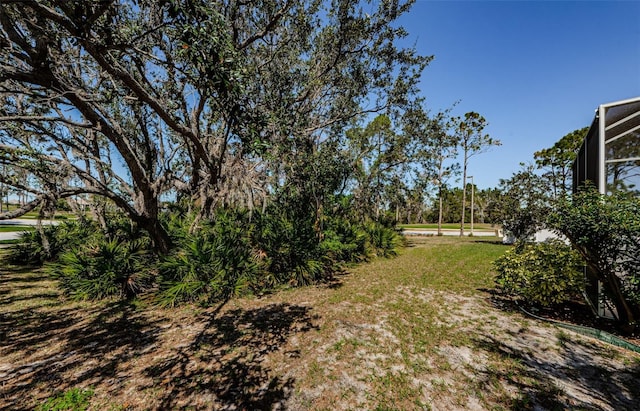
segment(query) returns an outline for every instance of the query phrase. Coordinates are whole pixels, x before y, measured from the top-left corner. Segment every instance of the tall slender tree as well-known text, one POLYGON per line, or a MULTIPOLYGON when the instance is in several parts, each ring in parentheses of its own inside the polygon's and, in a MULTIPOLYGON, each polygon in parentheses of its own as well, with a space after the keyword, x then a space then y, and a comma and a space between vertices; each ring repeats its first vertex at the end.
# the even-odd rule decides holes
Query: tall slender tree
POLYGON ((446 186, 448 180, 458 172, 459 166, 458 162, 446 163, 457 155, 458 140, 457 135, 450 132, 451 126, 451 121, 446 113, 439 113, 430 122, 431 126, 430 129, 432 133, 430 140, 431 146, 429 152, 434 161, 436 175, 435 179, 437 187, 438 203, 438 227, 437 232, 438 236, 442 235, 443 211, 443 191, 446 186))
POLYGON ((468 112, 461 118, 456 118, 456 134, 463 154, 462 169, 462 204, 460 230, 460 236, 464 235, 465 210, 466 206, 466 184, 468 165, 470 158, 487 151, 493 146, 497 146, 501 145, 500 140, 495 139, 483 133, 488 124, 484 117, 476 112, 468 112))
POLYGON ((570 193, 572 189, 572 165, 577 156, 577 152, 584 140, 588 131, 588 127, 576 130, 564 136, 551 147, 534 153, 534 158, 537 166, 542 172, 542 176, 549 181, 554 200, 559 198, 559 197, 570 193))

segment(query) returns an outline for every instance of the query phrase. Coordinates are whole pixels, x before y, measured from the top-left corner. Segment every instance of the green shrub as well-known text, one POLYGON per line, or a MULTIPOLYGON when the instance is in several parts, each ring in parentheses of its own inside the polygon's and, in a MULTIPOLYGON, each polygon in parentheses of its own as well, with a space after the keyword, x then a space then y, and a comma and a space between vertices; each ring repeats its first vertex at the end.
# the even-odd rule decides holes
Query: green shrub
POLYGON ((60 281, 60 286, 65 294, 75 299, 99 299, 115 297, 126 298, 132 298, 151 287, 153 279, 153 271, 154 261, 149 240, 144 238, 132 240, 109 239, 103 236, 96 236, 87 244, 70 249, 62 253, 58 262, 48 266, 47 270, 60 281))
MULTIPOLYGON (((148 233, 142 229, 136 224, 133 222, 126 216, 121 213, 108 213, 106 216, 106 227, 103 231, 104 236, 110 239, 121 241, 141 240, 148 241, 148 233)), ((95 230, 99 230, 97 226, 95 230)))
POLYGON ((164 306, 173 306, 185 302, 200 302, 207 305, 223 301, 246 290, 254 283, 259 267, 250 244, 250 226, 243 224, 244 220, 242 215, 221 211, 216 216, 215 221, 205 225, 195 233, 185 237, 173 253, 163 259, 160 264, 160 282, 159 303, 164 306))
POLYGON ((86 389, 73 388, 61 393, 60 393, 48 399, 37 407, 34 409, 37 411, 83 411, 88 409, 90 400, 94 394, 94 390, 92 388, 86 389))
POLYGON ((579 295, 583 286, 583 261, 577 252, 559 240, 549 240, 542 243, 535 244, 523 243, 519 244, 494 261, 494 266, 498 273, 495 280, 499 288, 508 293, 521 298, 529 302, 547 306, 569 300, 579 295))
POLYGON ((328 226, 324 233, 324 237, 320 247, 325 257, 335 262, 359 262, 367 259, 367 243, 368 235, 362 226, 355 224, 348 220, 340 218, 333 218, 328 222, 328 226))
POLYGON ((36 265, 40 265, 47 261, 53 261, 57 259, 60 253, 64 250, 70 249, 83 243, 96 234, 98 229, 96 224, 88 220, 80 220, 76 221, 65 221, 58 225, 47 225, 42 228, 42 232, 46 237, 48 247, 47 247, 40 231, 36 230, 25 232, 13 247, 8 252, 7 257, 11 263, 15 264, 36 265))
MULTIPOLYGON (((41 233, 36 230, 31 231, 26 231, 21 234, 20 238, 16 240, 14 246, 9 249, 6 255, 7 260, 12 264, 25 265, 40 265, 48 258, 48 254, 44 248, 41 233)), ((45 232, 48 228, 44 228, 45 232)))
POLYGON ((255 215, 251 236, 251 240, 255 250, 261 257, 261 265, 263 269, 257 283, 258 288, 269 288, 284 284, 297 286, 315 283, 331 275, 332 262, 322 248, 319 234, 314 228, 312 221, 301 217, 297 218, 290 216, 286 209, 281 209, 274 207, 266 212, 255 215))
POLYGON ((294 286, 302 286, 316 283, 325 277, 329 273, 331 272, 330 267, 327 267, 323 262, 312 259, 308 259, 295 266, 288 283, 294 286))
POLYGON ((365 225, 365 230, 368 236, 368 243, 367 254, 384 257, 393 257, 397 255, 398 251, 403 244, 405 238, 394 229, 375 222, 370 222, 365 225))
POLYGON ((566 236, 585 259, 592 274, 601 282, 604 292, 614 305, 618 319, 624 326, 626 331, 630 331, 640 323, 640 237, 640 197, 637 191, 627 192, 619 188, 609 195, 601 194, 593 185, 582 186, 571 198, 563 198, 557 203, 555 211, 548 217, 548 223, 566 236))

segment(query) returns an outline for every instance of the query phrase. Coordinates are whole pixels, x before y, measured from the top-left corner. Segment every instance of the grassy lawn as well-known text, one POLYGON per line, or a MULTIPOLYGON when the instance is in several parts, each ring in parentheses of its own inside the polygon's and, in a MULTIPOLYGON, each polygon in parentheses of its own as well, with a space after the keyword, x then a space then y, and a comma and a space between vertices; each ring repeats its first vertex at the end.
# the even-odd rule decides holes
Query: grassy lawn
POLYGON ((190 306, 172 310, 159 309, 147 302, 72 302, 62 299, 53 282, 39 270, 0 266, 0 409, 32 409, 45 401, 82 394, 94 410, 199 409, 383 410, 474 409, 518 410, 525 409, 640 409, 640 357, 525 317, 507 307, 494 295, 491 261, 508 249, 493 238, 416 238, 396 259, 379 259, 347 270, 330 284, 282 291, 259 298, 234 299, 220 310, 190 306))
MULTIPOLYGON (((439 225, 435 224, 402 224, 398 226, 405 229, 437 229, 439 225)), ((488 230, 492 231, 496 229, 496 227, 490 224, 478 223, 474 223, 474 230, 488 230)), ((442 225, 442 229, 460 229, 460 223, 447 223, 442 225)), ((470 230, 471 227, 469 223, 464 225, 465 230, 470 230)))
POLYGON ((35 230, 35 227, 31 226, 17 225, 0 225, 0 232, 14 232, 31 231, 35 230))
MULTIPOLYGON (((18 209, 20 206, 16 204, 11 203, 7 205, 7 204, 3 202, 2 205, 2 212, 11 211, 18 209)), ((38 213, 36 212, 38 211, 31 211, 24 216, 26 217, 19 217, 22 218, 37 218, 38 213)))

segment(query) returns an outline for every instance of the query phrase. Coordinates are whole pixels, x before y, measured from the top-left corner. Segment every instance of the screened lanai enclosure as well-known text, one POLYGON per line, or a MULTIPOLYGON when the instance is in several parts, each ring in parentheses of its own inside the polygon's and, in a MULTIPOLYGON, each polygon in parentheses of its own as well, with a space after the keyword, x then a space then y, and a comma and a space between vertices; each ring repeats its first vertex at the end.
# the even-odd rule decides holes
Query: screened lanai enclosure
POLYGON ((618 190, 624 190, 640 195, 640 97, 600 105, 586 137, 579 151, 573 166, 573 187, 574 191, 587 180, 596 185, 601 193, 608 194, 618 190))
MULTIPOLYGON (((573 191, 576 192, 581 185, 588 181, 595 185, 602 194, 608 194, 622 190, 640 196, 640 97, 599 105, 595 117, 573 165, 573 191)), ((602 293, 602 284, 596 279, 594 274, 586 270, 586 296, 597 315, 603 317, 616 318, 615 311, 602 293)))

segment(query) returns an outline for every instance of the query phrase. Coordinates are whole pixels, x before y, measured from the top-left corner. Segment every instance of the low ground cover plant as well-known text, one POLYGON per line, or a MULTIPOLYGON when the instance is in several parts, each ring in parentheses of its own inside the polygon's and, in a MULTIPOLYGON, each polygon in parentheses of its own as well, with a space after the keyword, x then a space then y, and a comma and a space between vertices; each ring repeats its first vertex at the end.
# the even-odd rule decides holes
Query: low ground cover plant
POLYGON ((85 389, 73 388, 63 392, 62 392, 48 399, 37 407, 35 411, 83 411, 89 408, 90 401, 94 394, 94 390, 91 388, 85 389))

